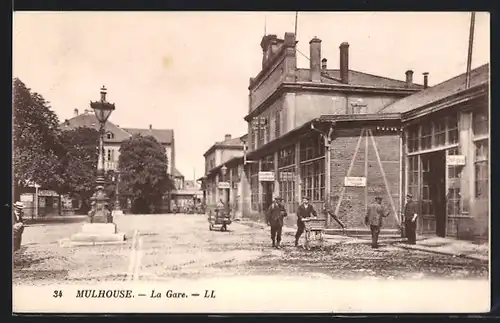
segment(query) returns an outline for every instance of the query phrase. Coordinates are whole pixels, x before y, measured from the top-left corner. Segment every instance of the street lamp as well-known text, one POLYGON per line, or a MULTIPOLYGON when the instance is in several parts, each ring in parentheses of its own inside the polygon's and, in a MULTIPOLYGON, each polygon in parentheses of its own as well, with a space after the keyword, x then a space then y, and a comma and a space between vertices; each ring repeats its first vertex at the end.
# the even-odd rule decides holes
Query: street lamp
POLYGON ((105 203, 107 203, 109 199, 104 191, 104 186, 105 182, 104 175, 105 174, 104 167, 103 138, 105 125, 110 115, 115 109, 115 105, 106 101, 107 89, 103 85, 100 92, 101 96, 100 101, 90 102, 90 105, 100 125, 99 132, 99 154, 97 168, 96 192, 92 198, 93 204, 93 210, 91 218, 91 222, 103 222, 107 223, 112 222, 111 219, 103 216, 105 203))

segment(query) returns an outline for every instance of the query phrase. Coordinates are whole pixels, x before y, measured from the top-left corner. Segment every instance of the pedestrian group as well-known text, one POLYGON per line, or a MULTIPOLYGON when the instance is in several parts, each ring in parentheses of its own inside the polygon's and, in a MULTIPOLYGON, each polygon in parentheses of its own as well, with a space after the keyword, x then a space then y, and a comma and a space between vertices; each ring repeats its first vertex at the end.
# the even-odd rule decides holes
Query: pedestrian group
MULTIPOLYGON (((283 204, 283 199, 279 196, 275 196, 266 213, 266 222, 271 230, 272 247, 281 248, 282 234, 282 230, 284 223, 284 219, 288 214, 283 204)), ((386 211, 382 203, 382 197, 378 196, 367 207, 364 223, 370 228, 371 236, 371 247, 375 249, 379 247, 378 240, 381 229, 383 226, 383 219, 389 217, 390 211, 386 211)), ((409 244, 416 244, 416 220, 418 216, 416 203, 413 201, 411 193, 406 195, 407 200, 403 211, 405 234, 409 244)), ((297 210, 297 230, 295 234, 295 246, 299 247, 299 241, 306 228, 304 220, 309 218, 318 216, 308 197, 304 197, 297 210)), ((328 216, 331 216, 341 227, 345 231, 346 227, 340 220, 327 203, 325 203, 323 212, 328 216)))

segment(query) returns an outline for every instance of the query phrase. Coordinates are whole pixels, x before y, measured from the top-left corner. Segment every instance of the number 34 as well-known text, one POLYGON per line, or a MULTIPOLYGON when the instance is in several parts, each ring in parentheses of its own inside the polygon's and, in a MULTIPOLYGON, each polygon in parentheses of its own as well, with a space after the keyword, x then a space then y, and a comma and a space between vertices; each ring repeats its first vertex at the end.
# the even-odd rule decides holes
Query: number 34
POLYGON ((53 293, 53 298, 61 298, 63 294, 61 290, 54 290, 53 293))

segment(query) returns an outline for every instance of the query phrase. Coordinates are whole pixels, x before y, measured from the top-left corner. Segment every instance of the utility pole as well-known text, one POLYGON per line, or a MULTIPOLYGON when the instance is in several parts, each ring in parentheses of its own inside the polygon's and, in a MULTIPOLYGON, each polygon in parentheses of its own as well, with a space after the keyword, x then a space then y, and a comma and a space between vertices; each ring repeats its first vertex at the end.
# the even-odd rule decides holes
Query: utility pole
POLYGON ((470 79, 472 58, 473 46, 474 34, 475 16, 475 12, 471 12, 470 25, 469 37, 468 52, 467 60, 466 81, 466 88, 467 90, 470 86, 470 79))
POLYGON ((295 39, 297 39, 297 31, 298 15, 298 11, 296 11, 295 18, 295 31, 294 29, 295 35, 295 39))

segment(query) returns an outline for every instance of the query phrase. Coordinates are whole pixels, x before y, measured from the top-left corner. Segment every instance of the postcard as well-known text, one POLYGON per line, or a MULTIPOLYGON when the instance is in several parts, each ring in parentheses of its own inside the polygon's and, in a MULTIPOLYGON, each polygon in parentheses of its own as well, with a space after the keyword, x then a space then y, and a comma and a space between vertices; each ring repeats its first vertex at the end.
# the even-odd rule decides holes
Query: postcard
POLYGON ((490 146, 489 133, 490 25, 488 12, 167 12, 130 12, 96 11, 26 12, 13 13, 13 142, 12 257, 13 313, 472 313, 487 313, 490 309, 490 146))

